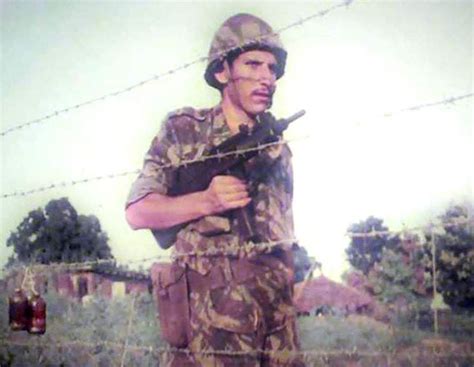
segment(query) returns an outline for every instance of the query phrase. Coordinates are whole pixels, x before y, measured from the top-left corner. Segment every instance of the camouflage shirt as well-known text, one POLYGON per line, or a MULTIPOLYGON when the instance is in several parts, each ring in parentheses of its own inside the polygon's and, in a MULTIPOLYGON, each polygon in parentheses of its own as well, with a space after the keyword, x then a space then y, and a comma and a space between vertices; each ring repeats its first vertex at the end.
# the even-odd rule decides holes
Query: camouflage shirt
MULTIPOLYGON (((226 123, 222 109, 219 105, 215 108, 198 110, 186 108, 173 112, 167 116, 158 135, 154 138, 145 158, 142 170, 132 187, 127 202, 127 206, 138 201, 150 193, 166 194, 176 181, 176 168, 184 161, 196 159, 206 155, 211 149, 230 137, 231 133, 226 123)), ((292 209, 292 178, 291 155, 289 148, 283 144, 282 153, 275 159, 266 150, 262 150, 259 155, 246 163, 249 174, 247 181, 251 188, 252 201, 255 211, 255 223, 258 234, 266 241, 283 241, 282 247, 290 246, 292 242, 284 242, 294 237, 292 209)), ((238 257, 251 256, 262 251, 256 246, 246 246, 236 232, 229 216, 226 213, 202 217, 189 223, 179 231, 173 248, 181 259, 195 270, 203 274, 207 273, 218 259, 211 256, 183 256, 183 254, 199 254, 212 252, 225 254, 232 253, 238 257)))

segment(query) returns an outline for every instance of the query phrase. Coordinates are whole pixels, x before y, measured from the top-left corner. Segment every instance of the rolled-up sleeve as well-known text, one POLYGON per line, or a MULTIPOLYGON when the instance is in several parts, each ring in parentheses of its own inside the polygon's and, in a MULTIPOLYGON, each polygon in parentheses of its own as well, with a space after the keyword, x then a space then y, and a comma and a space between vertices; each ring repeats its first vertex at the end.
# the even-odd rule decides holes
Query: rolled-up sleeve
POLYGON ((126 207, 140 200, 151 193, 156 193, 166 195, 169 189, 174 183, 176 175, 176 167, 179 163, 178 145, 176 139, 176 135, 170 121, 166 120, 162 125, 160 132, 153 140, 149 149, 145 156, 143 166, 135 182, 133 183, 126 202, 126 207))

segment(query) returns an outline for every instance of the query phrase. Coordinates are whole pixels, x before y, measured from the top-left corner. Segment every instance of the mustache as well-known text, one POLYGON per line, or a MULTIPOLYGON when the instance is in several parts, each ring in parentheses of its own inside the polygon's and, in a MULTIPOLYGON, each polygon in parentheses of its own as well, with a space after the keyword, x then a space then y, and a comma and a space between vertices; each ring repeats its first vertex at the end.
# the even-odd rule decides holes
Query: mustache
MULTIPOLYGON (((276 90, 276 86, 272 85, 271 87, 262 87, 258 88, 252 92, 250 93, 253 95, 261 93, 263 91, 268 92, 269 97, 272 97, 276 90)), ((239 76, 234 78, 229 79, 229 82, 233 82, 234 83, 238 81, 246 81, 259 82, 262 80, 257 78, 239 76)))

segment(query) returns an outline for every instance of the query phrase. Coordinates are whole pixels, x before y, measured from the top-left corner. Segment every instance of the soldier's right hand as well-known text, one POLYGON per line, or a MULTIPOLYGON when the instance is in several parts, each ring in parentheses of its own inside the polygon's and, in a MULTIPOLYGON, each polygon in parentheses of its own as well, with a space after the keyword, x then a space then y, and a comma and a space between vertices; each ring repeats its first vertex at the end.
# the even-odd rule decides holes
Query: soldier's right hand
POLYGON ((223 212, 228 210, 246 206, 251 200, 245 182, 233 176, 227 175, 225 176, 216 176, 213 178, 205 192, 206 199, 210 207, 211 214, 223 212))

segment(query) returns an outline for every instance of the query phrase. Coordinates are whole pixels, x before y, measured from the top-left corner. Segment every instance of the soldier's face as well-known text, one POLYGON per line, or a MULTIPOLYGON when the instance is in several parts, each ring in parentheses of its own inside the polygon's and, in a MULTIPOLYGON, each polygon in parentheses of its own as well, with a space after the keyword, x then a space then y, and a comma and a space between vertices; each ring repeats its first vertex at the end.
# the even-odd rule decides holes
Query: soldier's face
POLYGON ((242 110, 248 114, 254 116, 268 109, 272 103, 272 98, 276 88, 276 79, 277 61, 274 55, 270 52, 258 50, 253 50, 242 53, 238 56, 230 66, 226 64, 223 72, 226 80, 225 86, 223 92, 224 98, 228 99, 234 107, 242 110))

